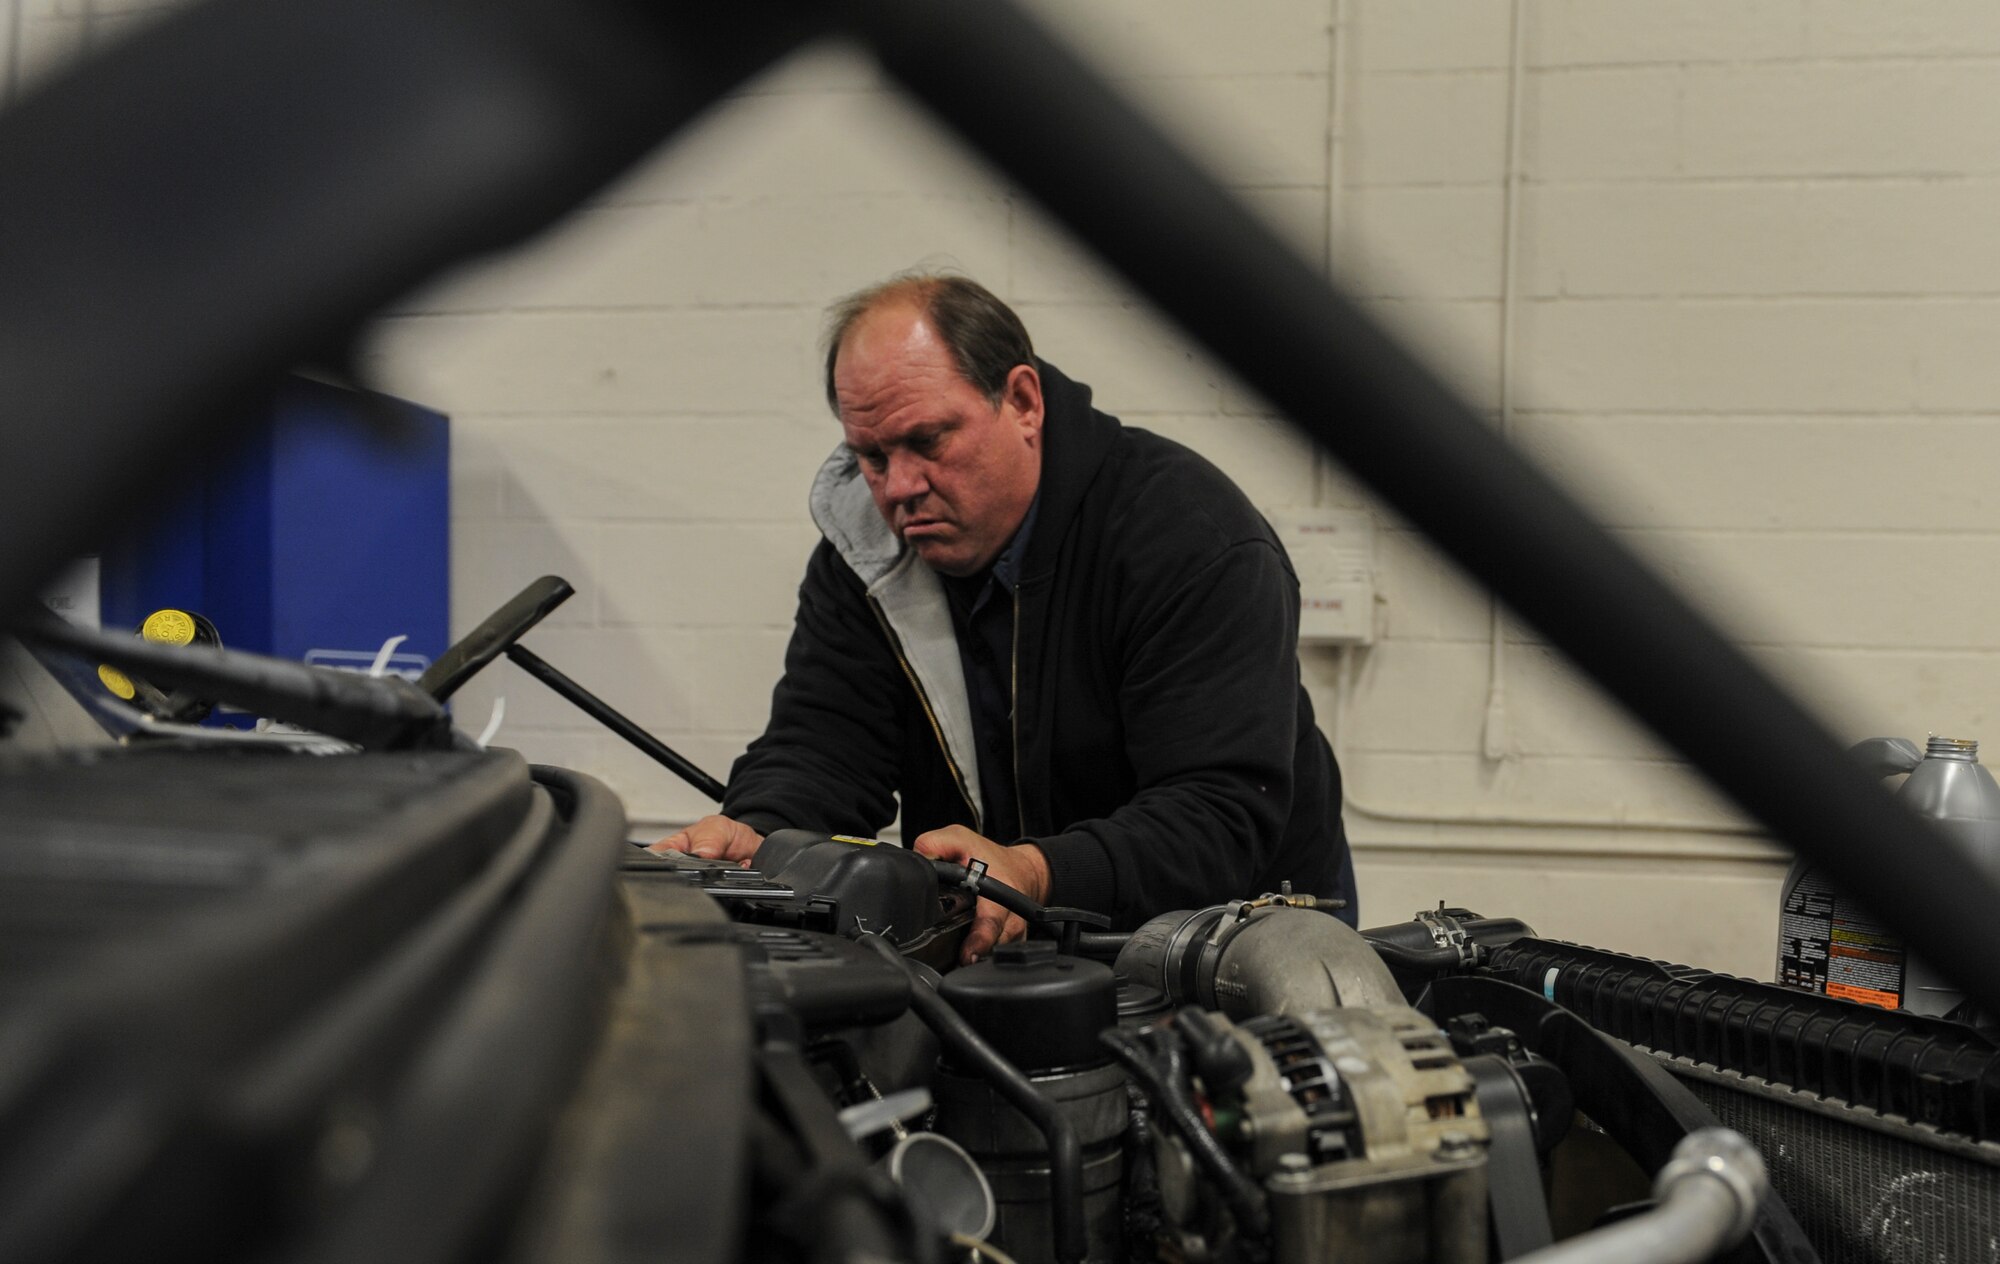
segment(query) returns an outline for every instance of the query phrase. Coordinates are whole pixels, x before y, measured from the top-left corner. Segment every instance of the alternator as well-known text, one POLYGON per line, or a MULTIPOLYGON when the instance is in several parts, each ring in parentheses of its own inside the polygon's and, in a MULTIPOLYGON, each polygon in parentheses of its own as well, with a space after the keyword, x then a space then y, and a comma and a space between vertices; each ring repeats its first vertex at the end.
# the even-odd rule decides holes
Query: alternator
POLYGON ((1408 1007, 1382 1006, 1253 1019, 1234 1025, 1232 1036, 1250 1052, 1254 1071, 1242 1090, 1244 1160, 1268 1194, 1277 1264, 1317 1264, 1330 1259, 1367 1259, 1372 1264, 1472 1263, 1486 1260, 1486 1145, 1490 1133, 1474 1101, 1474 1082, 1432 1021, 1408 1007))

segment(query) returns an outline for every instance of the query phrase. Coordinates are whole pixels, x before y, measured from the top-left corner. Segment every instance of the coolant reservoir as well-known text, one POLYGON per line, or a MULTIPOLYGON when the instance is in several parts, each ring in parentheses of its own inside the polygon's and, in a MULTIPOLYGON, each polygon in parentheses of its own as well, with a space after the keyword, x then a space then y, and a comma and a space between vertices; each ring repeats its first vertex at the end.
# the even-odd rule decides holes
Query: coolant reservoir
MULTIPOLYGON (((1924 962, 1910 957, 1899 939, 1815 867, 1801 861, 1794 862, 1783 887, 1777 970, 1778 983, 1829 996, 1929 1015, 1944 1015, 1957 1008, 1965 998, 1924 962)), ((1995 878, 2000 880, 2000 783, 1979 763, 1977 740, 1930 737, 1922 754, 1905 738, 1873 738, 1856 745, 1850 753, 1878 776, 1909 774, 1895 797, 1912 811, 1921 816, 1995 878)))

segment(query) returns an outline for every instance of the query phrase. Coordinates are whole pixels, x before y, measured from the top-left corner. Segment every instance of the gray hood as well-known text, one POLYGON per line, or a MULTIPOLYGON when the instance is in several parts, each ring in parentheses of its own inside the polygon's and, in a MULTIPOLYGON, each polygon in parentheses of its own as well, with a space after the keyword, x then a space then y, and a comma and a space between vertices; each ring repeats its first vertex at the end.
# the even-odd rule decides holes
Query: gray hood
POLYGON ((808 503, 818 529, 861 582, 894 636, 896 649, 935 721, 948 757, 960 774, 961 786, 982 822, 984 811, 969 697, 948 601, 940 578, 901 542, 877 510, 853 452, 841 444, 829 456, 814 479, 808 503))

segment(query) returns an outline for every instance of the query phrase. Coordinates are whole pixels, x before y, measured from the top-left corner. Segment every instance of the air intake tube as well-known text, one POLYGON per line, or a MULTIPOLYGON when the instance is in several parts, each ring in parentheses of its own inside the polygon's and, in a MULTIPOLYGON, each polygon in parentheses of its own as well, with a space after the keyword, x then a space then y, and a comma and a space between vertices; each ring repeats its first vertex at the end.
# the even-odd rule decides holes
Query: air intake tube
POLYGON ((1403 996, 1394 978, 1364 937, 1307 897, 1278 894, 1192 911, 1178 911, 1154 918, 1135 931, 1116 961, 1119 976, 1166 993, 1174 1006, 1196 1004, 1238 1018, 1352 1006, 1403 1005, 1403 996))

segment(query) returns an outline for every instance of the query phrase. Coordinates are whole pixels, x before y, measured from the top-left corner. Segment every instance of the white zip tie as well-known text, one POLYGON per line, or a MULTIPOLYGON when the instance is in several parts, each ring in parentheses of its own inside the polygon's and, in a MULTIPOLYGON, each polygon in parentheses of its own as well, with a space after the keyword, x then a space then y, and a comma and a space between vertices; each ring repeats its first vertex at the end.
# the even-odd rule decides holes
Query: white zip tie
POLYGON ((480 735, 476 740, 478 746, 483 749, 487 747, 492 738, 496 736, 504 721, 505 705, 505 696, 496 696, 489 720, 480 735))
POLYGON ((407 639, 407 635, 398 635, 385 640, 368 672, 368 676, 378 678, 384 675, 388 664, 397 648, 407 639))

